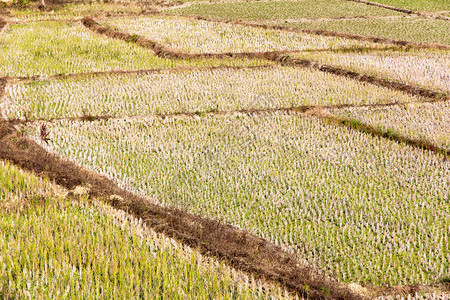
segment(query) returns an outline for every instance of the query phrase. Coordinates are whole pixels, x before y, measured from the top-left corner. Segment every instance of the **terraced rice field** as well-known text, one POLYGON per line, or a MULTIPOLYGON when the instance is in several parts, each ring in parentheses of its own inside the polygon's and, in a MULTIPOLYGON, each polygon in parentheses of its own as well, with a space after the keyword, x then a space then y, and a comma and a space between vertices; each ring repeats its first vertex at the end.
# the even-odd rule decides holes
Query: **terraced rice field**
POLYGON ((395 7, 409 9, 415 11, 432 11, 430 12, 437 11, 448 10, 450 5, 447 1, 433 0, 377 0, 372 2, 374 2, 386 5, 394 6, 395 7))
POLYGON ((294 1, 190 3, 173 8, 144 4, 69 4, 50 11, 28 11, 15 7, 0 16, 0 44, 0 233, 0 296, 7 298, 64 298, 311 299, 389 299, 394 297, 445 299, 450 298, 450 159, 450 79, 449 20, 435 18, 450 10, 446 1, 380 0, 376 2, 417 11, 409 15, 391 9, 349 1, 294 1), (200 18, 173 15, 189 14, 200 18))

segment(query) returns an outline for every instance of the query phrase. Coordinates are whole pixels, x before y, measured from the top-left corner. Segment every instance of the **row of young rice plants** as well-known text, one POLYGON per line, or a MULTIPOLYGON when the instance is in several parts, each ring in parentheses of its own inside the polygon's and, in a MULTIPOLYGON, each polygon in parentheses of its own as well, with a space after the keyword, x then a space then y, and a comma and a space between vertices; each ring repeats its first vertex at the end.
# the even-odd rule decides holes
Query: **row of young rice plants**
POLYGON ((440 103, 425 103, 407 104, 385 108, 372 108, 368 107, 364 108, 355 108, 337 109, 332 111, 333 114, 349 119, 357 121, 377 128, 382 132, 398 134, 414 139, 428 141, 443 149, 450 150, 450 104, 448 101, 440 103))
POLYGON ((26 200, 31 200, 35 196, 50 197, 65 194, 65 189, 59 186, 54 184, 48 180, 40 178, 31 173, 23 171, 7 162, 0 161, 0 210, 7 211, 22 207, 25 204, 26 200))
POLYGON ((195 214, 222 220, 273 241, 306 261, 335 276, 341 281, 380 284, 408 284, 436 282, 450 275, 449 230, 449 198, 450 162, 439 155, 323 122, 314 118, 285 114, 250 115, 233 114, 221 116, 154 118, 139 120, 118 119, 106 121, 84 122, 57 121, 51 125, 51 142, 44 147, 84 166, 113 178, 129 189, 156 199, 160 204, 174 206, 195 214))
POLYGON ((40 82, 7 86, 5 101, 7 116, 11 118, 48 119, 64 117, 98 116, 100 115, 122 116, 185 112, 195 113, 236 110, 269 109, 292 107, 305 105, 369 104, 397 102, 401 103, 420 101, 417 97, 409 96, 403 93, 318 71, 302 68, 273 66, 272 68, 235 70, 231 69, 179 72, 166 71, 143 76, 127 75, 123 76, 100 77, 89 79, 40 82))
POLYGON ((89 201, 83 196, 76 201, 66 199, 64 189, 32 174, 23 171, 5 162, 0 162, 0 263, 2 267, 0 271, 0 295, 6 299, 46 299, 75 298, 130 299, 134 298, 153 299, 159 298, 170 299, 286 299, 293 297, 278 286, 265 284, 227 266, 223 263, 203 256, 197 252, 149 229, 142 222, 97 201, 89 201))
POLYGON ((253 21, 266 20, 309 19, 368 16, 404 15, 398 12, 381 8, 353 2, 345 0, 335 0, 331 2, 328 0, 303 0, 301 1, 268 1, 260 2, 256 1, 248 2, 241 1, 208 3, 202 2, 186 7, 169 10, 176 14, 191 15, 199 15, 218 19, 237 20, 249 20, 253 21))
POLYGON ((0 35, 0 76, 29 76, 40 75, 44 76, 60 74, 101 71, 149 69, 156 68, 168 68, 180 66, 256 65, 268 62, 260 60, 199 60, 189 61, 164 59, 157 57, 149 50, 130 43, 100 36, 94 34, 80 24, 59 22, 40 22, 25 24, 13 24, 4 34, 0 35))
POLYGON ((292 54, 293 57, 313 60, 321 63, 343 68, 361 73, 396 81, 425 88, 432 89, 446 93, 450 93, 450 51, 417 51, 411 50, 407 52, 402 51, 359 53, 300 53, 292 54))
POLYGON ((153 17, 136 17, 109 19, 104 24, 115 29, 132 34, 140 35, 174 49, 185 52, 194 53, 252 52, 307 50, 332 49, 358 47, 382 47, 378 44, 335 37, 329 37, 291 32, 248 27, 239 25, 195 20, 175 16, 171 17, 151 16, 153 17))

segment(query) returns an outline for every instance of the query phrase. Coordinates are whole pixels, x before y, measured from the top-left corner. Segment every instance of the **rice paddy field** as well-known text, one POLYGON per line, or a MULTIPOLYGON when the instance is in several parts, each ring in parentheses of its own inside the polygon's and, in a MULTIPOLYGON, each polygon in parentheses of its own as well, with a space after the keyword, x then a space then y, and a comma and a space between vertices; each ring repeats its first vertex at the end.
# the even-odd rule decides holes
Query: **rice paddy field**
POLYGON ((194 250, 171 239, 156 233, 144 225, 142 221, 98 201, 87 200, 86 195, 81 195, 74 201, 65 198, 66 191, 48 180, 44 180, 31 173, 25 172, 2 161, 0 167, 1 232, 0 246, 2 269, 0 276, 2 284, 0 291, 2 297, 11 299, 18 298, 22 299, 81 298, 184 298, 188 299, 203 298, 248 299, 279 299, 292 298, 287 292, 276 286, 269 286, 208 257, 203 256, 194 250))
POLYGON ((9 299, 101 298, 110 299, 450 299, 450 40, 450 21, 440 18, 450 11, 448 1, 377 0, 373 2, 418 12, 410 14, 384 7, 351 1, 300 0, 296 1, 240 1, 140 3, 69 3, 42 10, 4 5, 0 19, 0 79, 0 296, 9 299), (220 232, 231 241, 228 253, 209 239, 220 232), (261 248, 277 253, 254 262, 261 248), (98 27, 95 31, 80 19, 88 15, 98 27), (177 217, 186 230, 180 233, 177 217), (190 54, 188 60, 174 54, 190 54), (395 43, 384 38, 404 41, 395 43), (257 241, 252 249, 250 239, 257 241))

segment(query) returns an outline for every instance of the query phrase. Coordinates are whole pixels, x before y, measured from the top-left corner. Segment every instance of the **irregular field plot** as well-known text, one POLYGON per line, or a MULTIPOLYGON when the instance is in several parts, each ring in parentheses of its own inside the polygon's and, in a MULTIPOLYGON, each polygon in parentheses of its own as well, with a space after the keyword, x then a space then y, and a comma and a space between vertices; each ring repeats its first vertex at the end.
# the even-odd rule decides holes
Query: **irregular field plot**
MULTIPOLYGON (((0 37, 0 75, 7 76, 19 76, 48 75, 85 72, 106 71, 122 69, 129 70, 157 68, 165 68, 183 65, 231 65, 240 63, 233 61, 218 61, 212 60, 202 61, 174 61, 156 57, 148 50, 133 44, 95 35, 80 25, 62 23, 58 22, 38 22, 22 25, 11 25, 8 31, 0 37)), ((240 60, 244 65, 260 64, 261 62, 240 60)))
POLYGON ((447 0, 372 0, 372 2, 375 2, 396 7, 400 8, 404 8, 412 10, 427 11, 435 11, 450 10, 450 2, 447 0))
POLYGON ((446 93, 450 93, 450 52, 446 51, 419 51, 417 52, 394 52, 350 53, 346 54, 330 53, 301 53, 292 55, 295 57, 310 59, 323 63, 355 71, 363 74, 367 74, 413 85, 417 85, 424 88, 433 89, 446 93))
POLYGON ((333 114, 358 121, 378 128, 383 132, 391 132, 415 139, 427 140, 444 149, 450 150, 450 105, 448 101, 443 103, 404 104, 406 105, 384 108, 351 108, 338 110, 334 110, 333 114))
POLYGON ((8 86, 6 94, 7 114, 9 118, 17 118, 46 119, 65 117, 95 116, 102 115, 118 116, 141 115, 161 113, 226 111, 230 110, 280 108, 308 105, 364 104, 420 101, 417 97, 409 96, 399 92, 321 72, 302 68, 286 67, 275 67, 267 69, 224 70, 183 72, 181 73, 165 72, 142 76, 123 76, 103 77, 73 81, 43 82, 8 86))
POLYGON ((304 0, 302 1, 286 1, 264 2, 244 2, 222 3, 199 3, 185 8, 175 9, 172 11, 177 14, 192 15, 196 15, 220 19, 237 20, 243 19, 246 20, 262 20, 314 18, 368 16, 401 15, 401 13, 377 7, 351 2, 344 0, 335 0, 331 2, 328 0, 304 0))
POLYGON ((122 211, 117 211, 105 205, 95 203, 89 206, 83 198, 78 202, 70 202, 64 199, 48 199, 46 202, 16 213, 2 214, 0 221, 0 252, 8 254, 0 256, 0 262, 3 266, 0 272, 1 287, 0 292, 7 299, 21 299, 25 298, 38 299, 72 298, 121 299, 253 299, 272 299, 289 298, 288 294, 276 287, 264 285, 247 276, 228 267, 222 263, 203 256, 196 252, 148 229, 139 221, 128 216, 122 211))
POLYGON ((291 50, 334 49, 348 47, 377 46, 377 44, 333 37, 327 37, 274 30, 268 30, 237 25, 196 20, 191 20, 179 17, 137 17, 131 18, 110 19, 105 24, 121 31, 140 35, 180 51, 195 53, 251 52, 291 50))
POLYGON ((404 40, 419 43, 438 43, 446 45, 450 45, 450 22, 444 20, 428 19, 417 17, 406 17, 402 18, 380 19, 334 20, 310 22, 287 22, 279 23, 278 25, 303 29, 322 30, 341 32, 366 36, 373 36, 398 40, 404 40))
POLYGON ((52 134, 48 149, 117 180, 129 188, 142 194, 154 196, 161 204, 179 207, 192 213, 223 220, 280 244, 305 259, 334 274, 339 280, 379 284, 406 284, 435 282, 450 274, 449 223, 450 162, 438 155, 341 127, 325 124, 319 120, 293 115, 267 115, 257 116, 236 115, 187 118, 150 118, 139 121, 115 120, 92 122, 77 122, 59 121, 51 126, 52 134))

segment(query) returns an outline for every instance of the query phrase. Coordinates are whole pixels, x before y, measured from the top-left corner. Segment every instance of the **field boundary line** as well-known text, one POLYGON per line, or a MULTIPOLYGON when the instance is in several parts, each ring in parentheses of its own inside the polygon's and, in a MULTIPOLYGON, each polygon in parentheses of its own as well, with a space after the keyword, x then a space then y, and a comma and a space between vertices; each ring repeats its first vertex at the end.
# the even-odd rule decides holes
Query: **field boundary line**
POLYGON ((8 119, 8 120, 22 123, 45 122, 72 121, 83 121, 116 120, 121 119, 136 120, 140 120, 148 118, 159 118, 163 119, 167 118, 186 117, 199 117, 213 115, 223 115, 244 114, 251 115, 281 113, 308 113, 308 111, 312 111, 332 109, 361 108, 383 108, 414 104, 433 103, 446 102, 441 100, 431 100, 427 101, 403 102, 380 103, 372 104, 347 104, 325 105, 302 105, 286 107, 270 108, 248 108, 228 110, 218 110, 198 111, 194 112, 190 111, 179 111, 164 113, 151 113, 143 115, 91 115, 87 114, 82 116, 64 117, 59 117, 47 119, 35 119, 27 118, 26 120, 18 119, 8 119))
POLYGON ((446 159, 450 159, 450 149, 442 148, 425 139, 418 139, 410 138, 406 136, 396 133, 395 132, 391 133, 385 130, 381 130, 374 126, 363 123, 355 119, 349 118, 344 118, 333 114, 327 111, 322 109, 316 110, 311 110, 306 113, 319 118, 326 121, 346 127, 355 130, 369 134, 375 137, 379 137, 406 144, 419 149, 431 151, 438 154, 442 154, 446 159))
POLYGON ((364 299, 364 297, 353 292, 345 285, 326 277, 310 267, 302 265, 296 260, 294 256, 284 251, 278 246, 250 233, 219 221, 192 215, 179 209, 157 205, 147 198, 141 197, 119 187, 114 181, 94 172, 89 171, 72 162, 61 158, 55 154, 51 154, 35 142, 18 134, 14 128, 14 122, 1 122, 0 127, 0 159, 7 160, 21 168, 48 178, 70 190, 79 185, 91 184, 90 196, 104 199, 108 203, 114 207, 128 212, 145 223, 156 231, 198 250, 202 254, 225 260, 233 267, 261 279, 278 283, 290 291, 311 299, 323 299, 328 297, 332 299, 364 299), (111 197, 116 194, 122 197, 111 197))
MULTIPOLYGON (((10 121, 24 123, 43 122, 74 121, 85 121, 116 120, 124 119, 129 120, 140 120, 152 118, 158 118, 163 119, 167 118, 188 117, 193 118, 207 116, 218 116, 240 114, 255 115, 279 113, 304 113, 310 110, 318 108, 318 107, 323 108, 323 106, 313 105, 300 105, 302 106, 274 108, 251 108, 231 110, 218 110, 199 112, 179 111, 167 113, 158 113, 142 115, 98 115, 96 116, 88 115, 76 117, 66 117, 52 118, 47 120, 41 119, 12 120, 10 121)), ((332 106, 324 108, 345 108, 348 106, 337 107, 332 106)))
POLYGON ((365 0, 348 0, 346 1, 360 3, 378 7, 382 8, 396 11, 408 14, 414 14, 422 17, 439 19, 441 20, 450 21, 450 18, 444 16, 428 13, 421 12, 403 8, 400 8, 379 3, 365 0))
POLYGON ((117 75, 147 75, 157 73, 162 73, 166 72, 171 73, 178 73, 198 71, 219 70, 234 70, 257 69, 271 68, 276 67, 276 64, 263 64, 265 65, 245 66, 214 66, 196 67, 182 66, 170 68, 141 69, 139 70, 121 70, 99 71, 64 74, 59 74, 47 76, 41 76, 37 75, 33 76, 10 76, 2 77, 10 83, 16 83, 14 84, 37 82, 35 81, 44 82, 55 81, 67 79, 87 79, 97 77, 117 75))
POLYGON ((219 19, 214 19, 200 16, 178 15, 170 14, 159 11, 154 13, 154 15, 168 16, 173 17, 175 16, 193 20, 200 20, 217 23, 221 23, 245 26, 259 28, 293 32, 323 36, 332 37, 338 37, 355 40, 372 42, 374 43, 391 44, 402 47, 416 48, 421 49, 427 49, 450 50, 450 46, 436 43, 431 44, 417 43, 409 41, 397 40, 372 36, 365 36, 354 34, 345 33, 323 30, 318 30, 302 29, 278 25, 262 24, 255 22, 240 20, 236 21, 219 19))

